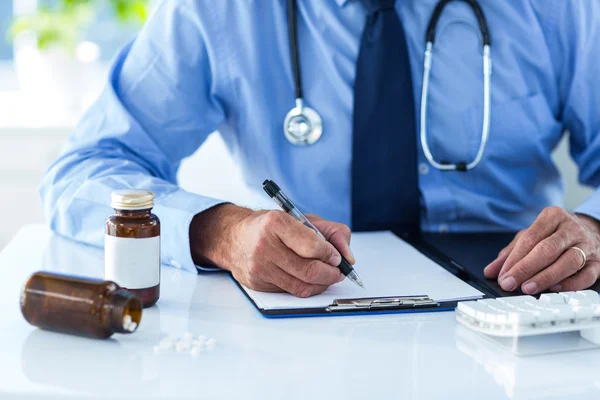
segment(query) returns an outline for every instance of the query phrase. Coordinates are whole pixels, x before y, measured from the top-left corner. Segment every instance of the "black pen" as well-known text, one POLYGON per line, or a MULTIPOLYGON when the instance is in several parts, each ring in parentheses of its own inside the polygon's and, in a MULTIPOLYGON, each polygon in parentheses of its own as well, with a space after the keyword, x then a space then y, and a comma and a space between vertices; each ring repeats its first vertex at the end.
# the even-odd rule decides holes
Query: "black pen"
MULTIPOLYGON (((275 200, 280 207, 287 213, 309 228, 315 231, 319 236, 325 240, 327 240, 317 228, 312 223, 294 204, 281 190, 277 184, 270 180, 265 180, 263 183, 263 188, 268 195, 275 200)), ((350 263, 342 256, 342 260, 338 267, 343 274, 354 283, 364 288, 364 284, 350 263)))

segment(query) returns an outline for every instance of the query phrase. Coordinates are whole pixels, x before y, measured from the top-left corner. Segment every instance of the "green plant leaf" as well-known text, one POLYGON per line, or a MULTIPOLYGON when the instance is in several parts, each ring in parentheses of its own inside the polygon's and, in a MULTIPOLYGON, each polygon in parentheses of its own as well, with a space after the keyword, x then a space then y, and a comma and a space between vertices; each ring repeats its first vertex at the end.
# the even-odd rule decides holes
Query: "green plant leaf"
POLYGON ((55 46, 62 47, 73 53, 85 28, 93 21, 97 14, 99 3, 108 2, 118 22, 124 24, 133 24, 140 26, 144 23, 148 15, 149 0, 61 0, 52 7, 42 6, 35 14, 17 17, 13 21, 8 33, 9 39, 13 40, 17 36, 26 32, 31 32, 36 35, 38 42, 38 48, 42 50, 55 46))

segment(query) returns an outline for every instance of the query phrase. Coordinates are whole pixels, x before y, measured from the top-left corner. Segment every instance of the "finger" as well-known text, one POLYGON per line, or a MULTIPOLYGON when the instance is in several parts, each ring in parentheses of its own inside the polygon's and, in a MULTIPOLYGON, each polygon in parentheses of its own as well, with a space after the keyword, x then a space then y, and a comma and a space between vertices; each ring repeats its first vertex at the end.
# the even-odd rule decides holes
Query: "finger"
POLYGON ((563 291, 574 291, 586 289, 595 284, 600 274, 600 265, 596 262, 588 262, 584 268, 574 275, 553 286, 551 290, 556 292, 563 291))
POLYGON ((316 232, 300 223, 288 214, 278 211, 272 211, 264 215, 264 223, 269 233, 277 237, 290 249, 303 258, 320 260, 333 266, 338 266, 341 262, 341 255, 332 244, 320 237, 316 232))
POLYGON ((313 230, 294 220, 294 223, 287 224, 276 231, 276 233, 284 244, 291 249, 298 255, 303 258, 310 258, 322 261, 332 266, 337 267, 342 261, 342 257, 337 249, 330 243, 322 238, 313 230))
POLYGON ((311 216, 307 216, 332 245, 353 265, 355 262, 355 258, 350 248, 351 234, 351 230, 347 225, 330 221, 327 221, 312 215, 311 216))
POLYGON ((505 274, 519 261, 524 257, 541 241, 549 236, 556 231, 560 223, 566 216, 565 211, 557 207, 550 207, 543 210, 533 224, 521 234, 518 240, 503 266, 500 273, 500 277, 505 274))
POLYGON ((500 251, 496 259, 494 260, 484 268, 484 274, 486 278, 495 278, 499 276, 500 271, 508 256, 514 247, 518 239, 519 235, 518 233, 507 246, 500 251))
MULTIPOLYGON (((561 276, 559 280, 555 280, 552 284, 554 284, 574 273, 582 262, 577 263, 577 256, 582 257, 566 250, 578 242, 573 234, 570 233, 568 229, 559 229, 549 237, 539 242, 532 250, 501 277, 499 283, 502 288, 507 291, 512 291, 541 271, 557 262, 561 258, 565 258, 558 264, 562 269, 571 265, 564 262, 572 262, 575 256, 575 269, 565 276, 561 276)), ((528 294, 537 292, 534 282, 527 282, 528 294)), ((557 270, 544 275, 548 280, 557 273, 557 270)))
POLYGON ((339 268, 329 265, 318 259, 306 259, 299 256, 288 248, 287 251, 278 252, 273 255, 273 262, 285 272, 306 283, 327 286, 335 284, 341 281, 345 278, 339 268))
POLYGON ((246 277, 238 275, 237 271, 232 272, 234 279, 243 285, 253 290, 261 292, 277 293, 284 292, 283 289, 271 283, 263 281, 263 280, 257 277, 246 277))
MULTIPOLYGON (((543 269, 531 278, 523 283, 521 287, 524 293, 529 294, 535 294, 554 286, 560 282, 577 273, 583 261, 582 256, 578 251, 571 249, 567 249, 555 262, 548 267, 543 269)), ((516 267, 512 270, 515 270, 519 267, 516 267)))
POLYGON ((304 298, 319 294, 325 291, 328 287, 328 285, 311 284, 303 281, 293 276, 280 268, 276 265, 271 265, 267 268, 265 268, 265 272, 261 279, 272 284, 297 297, 304 298))

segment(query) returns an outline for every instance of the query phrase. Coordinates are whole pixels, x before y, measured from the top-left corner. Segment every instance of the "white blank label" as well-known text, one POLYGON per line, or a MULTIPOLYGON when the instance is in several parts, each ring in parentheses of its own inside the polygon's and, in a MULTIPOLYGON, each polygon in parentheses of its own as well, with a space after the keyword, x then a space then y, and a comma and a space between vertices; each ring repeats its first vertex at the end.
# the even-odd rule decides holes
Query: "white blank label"
POLYGON ((160 236, 142 239, 117 237, 105 235, 105 279, 113 281, 123 287, 130 289, 144 289, 158 285, 160 280, 160 236))

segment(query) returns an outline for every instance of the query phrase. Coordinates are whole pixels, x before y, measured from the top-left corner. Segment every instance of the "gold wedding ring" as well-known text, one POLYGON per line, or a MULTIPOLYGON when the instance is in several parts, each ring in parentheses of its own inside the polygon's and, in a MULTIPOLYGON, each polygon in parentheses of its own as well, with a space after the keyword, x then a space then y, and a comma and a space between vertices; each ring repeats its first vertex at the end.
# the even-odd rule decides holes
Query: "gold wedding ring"
POLYGON ((584 267, 587 261, 587 259, 586 255, 584 251, 578 247, 574 246, 573 246, 569 248, 577 251, 582 254, 583 259, 581 264, 577 271, 579 271, 584 267))

